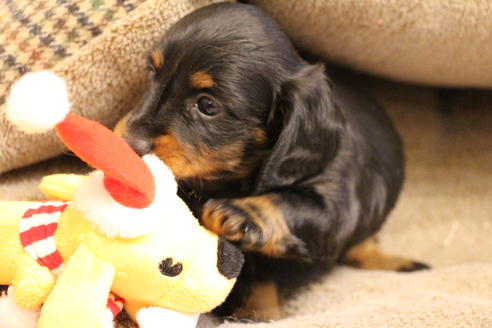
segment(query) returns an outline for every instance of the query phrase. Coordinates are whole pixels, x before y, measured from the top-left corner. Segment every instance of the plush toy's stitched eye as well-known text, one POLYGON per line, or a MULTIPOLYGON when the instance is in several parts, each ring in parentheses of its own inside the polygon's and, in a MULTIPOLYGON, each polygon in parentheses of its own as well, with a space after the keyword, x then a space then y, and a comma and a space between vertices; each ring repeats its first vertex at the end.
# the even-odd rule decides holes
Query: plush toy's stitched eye
POLYGON ((172 277, 174 277, 178 275, 182 272, 183 268, 182 264, 181 263, 177 263, 173 265, 173 259, 171 258, 167 258, 161 262, 159 266, 160 272, 164 275, 172 277))

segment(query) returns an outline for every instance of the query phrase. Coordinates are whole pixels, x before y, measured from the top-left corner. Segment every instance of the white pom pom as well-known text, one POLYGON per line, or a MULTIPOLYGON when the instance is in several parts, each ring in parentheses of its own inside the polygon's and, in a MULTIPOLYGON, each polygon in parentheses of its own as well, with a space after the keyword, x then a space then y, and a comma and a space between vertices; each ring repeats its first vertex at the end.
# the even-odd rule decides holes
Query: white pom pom
POLYGON ((49 71, 40 71, 26 74, 12 86, 9 97, 6 104, 6 111, 7 119, 13 123, 17 128, 27 133, 39 133, 44 132, 55 127, 55 125, 64 120, 70 109, 67 88, 64 80, 53 73, 49 71))

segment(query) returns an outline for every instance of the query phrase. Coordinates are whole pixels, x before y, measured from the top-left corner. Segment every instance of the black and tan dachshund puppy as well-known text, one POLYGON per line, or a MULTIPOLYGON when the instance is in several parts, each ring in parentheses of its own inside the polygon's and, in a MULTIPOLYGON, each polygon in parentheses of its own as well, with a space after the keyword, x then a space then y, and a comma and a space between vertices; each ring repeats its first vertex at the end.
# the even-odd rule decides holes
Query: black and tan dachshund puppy
POLYGON ((179 183, 179 193, 206 227, 241 246, 247 257, 247 263, 231 296, 217 312, 265 319, 279 316, 276 291, 279 286, 283 290, 312 280, 329 269, 345 255, 345 261, 363 267, 386 268, 400 270, 422 269, 421 264, 392 257, 390 261, 376 249, 371 241, 347 250, 377 232, 397 200, 404 176, 402 146, 399 137, 384 112, 369 101, 339 85, 331 85, 322 65, 312 65, 303 60, 275 22, 255 7, 243 4, 221 3, 196 10, 174 25, 149 55, 150 82, 139 106, 130 114, 123 135, 139 154, 154 152, 172 169, 179 183))

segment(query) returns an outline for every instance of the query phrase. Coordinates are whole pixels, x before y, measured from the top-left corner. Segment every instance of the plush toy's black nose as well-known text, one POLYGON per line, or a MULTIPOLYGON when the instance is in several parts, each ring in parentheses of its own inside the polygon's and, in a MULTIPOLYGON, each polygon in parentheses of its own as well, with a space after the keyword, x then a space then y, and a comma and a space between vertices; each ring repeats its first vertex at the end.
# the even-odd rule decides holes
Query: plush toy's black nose
POLYGON ((218 244, 218 253, 217 266, 220 273, 227 278, 230 279, 238 277, 243 265, 244 261, 244 257, 242 253, 239 249, 223 238, 220 238, 218 244))
POLYGON ((149 153, 152 149, 153 144, 151 140, 136 138, 125 136, 124 138, 133 150, 140 156, 142 156, 149 153))

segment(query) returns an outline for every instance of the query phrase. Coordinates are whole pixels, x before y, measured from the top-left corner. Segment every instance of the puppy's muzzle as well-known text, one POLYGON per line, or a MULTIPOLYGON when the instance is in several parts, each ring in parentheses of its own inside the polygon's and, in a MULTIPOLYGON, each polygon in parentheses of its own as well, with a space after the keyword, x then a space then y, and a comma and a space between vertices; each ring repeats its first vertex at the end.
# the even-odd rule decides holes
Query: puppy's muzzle
POLYGON ((138 155, 142 156, 149 153, 152 149, 153 145, 152 140, 142 139, 125 136, 124 138, 130 146, 138 155))

